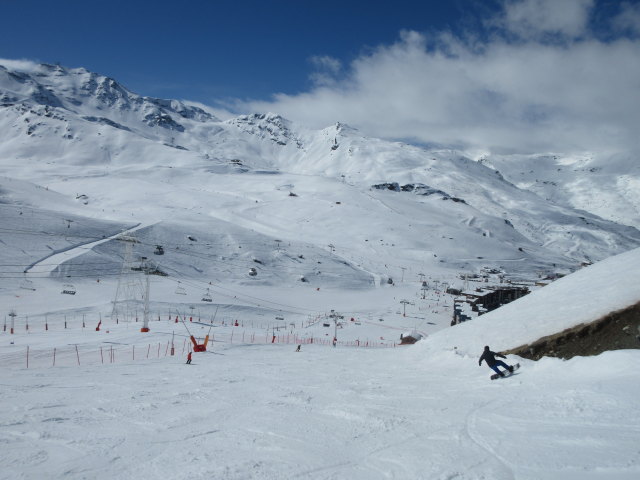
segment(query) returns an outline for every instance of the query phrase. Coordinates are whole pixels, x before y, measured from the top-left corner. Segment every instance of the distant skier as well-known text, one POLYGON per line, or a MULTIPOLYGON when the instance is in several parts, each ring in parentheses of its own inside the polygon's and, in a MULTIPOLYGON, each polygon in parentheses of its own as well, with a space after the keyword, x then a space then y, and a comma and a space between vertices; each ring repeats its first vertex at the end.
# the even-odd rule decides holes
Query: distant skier
POLYGON ((514 367, 508 365, 504 362, 495 358, 498 357, 506 359, 504 355, 491 351, 489 346, 485 346, 483 354, 479 357, 479 366, 481 365, 483 360, 486 361, 487 365, 497 373, 500 377, 505 377, 504 373, 500 371, 498 367, 502 367, 510 372, 513 372, 514 367))
POLYGON ((192 352, 188 352, 186 364, 191 364, 192 358, 192 352))
POLYGON ((296 351, 296 352, 300 352, 301 350, 301 345, 298 345, 296 351))

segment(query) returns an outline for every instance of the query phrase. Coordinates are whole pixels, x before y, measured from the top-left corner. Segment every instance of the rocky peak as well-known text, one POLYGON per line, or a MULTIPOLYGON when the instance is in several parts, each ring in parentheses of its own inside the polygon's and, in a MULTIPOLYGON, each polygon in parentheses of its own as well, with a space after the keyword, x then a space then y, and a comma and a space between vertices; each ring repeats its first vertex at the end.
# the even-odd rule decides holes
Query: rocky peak
POLYGON ((298 148, 302 148, 302 142, 292 130, 290 122, 279 115, 272 113, 260 114, 243 115, 228 121, 227 123, 234 126, 247 133, 258 136, 260 138, 268 139, 279 145, 285 146, 294 143, 298 148))
POLYGON ((167 100, 137 95, 112 78, 80 68, 68 69, 59 65, 41 64, 25 64, 23 68, 13 68, 0 65, 0 105, 5 107, 21 103, 34 106, 40 105, 69 110, 81 115, 85 118, 100 118, 119 125, 131 121, 131 117, 122 117, 119 112, 136 112, 142 122, 151 127, 159 127, 173 131, 183 132, 186 128, 178 122, 180 118, 201 122, 220 121, 201 108, 183 103, 177 100, 167 100))

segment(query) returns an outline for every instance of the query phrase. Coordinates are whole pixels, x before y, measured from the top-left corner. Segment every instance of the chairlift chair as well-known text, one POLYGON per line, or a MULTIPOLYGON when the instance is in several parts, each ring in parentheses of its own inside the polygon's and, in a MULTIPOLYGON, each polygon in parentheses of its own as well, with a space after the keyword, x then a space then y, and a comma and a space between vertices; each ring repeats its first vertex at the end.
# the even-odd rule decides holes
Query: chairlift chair
POLYGON ((186 295, 186 291, 183 287, 179 286, 178 286, 175 291, 176 294, 182 295, 186 295))
POLYGON ((61 293, 64 294, 75 295, 76 293, 76 289, 74 285, 70 284, 66 284, 64 285, 61 293))
POLYGON ((257 269, 252 267, 252 268, 249 269, 249 275, 252 276, 256 276, 257 274, 257 269))
POLYGON ((156 250, 155 248, 154 254, 159 255, 164 255, 164 251, 163 246, 159 245, 156 245, 156 250))
POLYGON ((36 289, 34 285, 33 281, 25 279, 21 282, 20 287, 22 289, 28 290, 35 291, 36 289))

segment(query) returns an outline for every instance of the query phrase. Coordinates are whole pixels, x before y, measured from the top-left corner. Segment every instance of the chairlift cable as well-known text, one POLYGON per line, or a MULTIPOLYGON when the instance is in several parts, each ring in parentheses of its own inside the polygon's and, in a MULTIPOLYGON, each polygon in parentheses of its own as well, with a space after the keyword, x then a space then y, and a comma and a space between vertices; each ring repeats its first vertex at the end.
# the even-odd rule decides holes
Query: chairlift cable
MULTIPOLYGON (((309 312, 320 313, 321 311, 275 302, 258 297, 241 293, 215 284, 211 282, 210 286, 220 289, 229 291, 235 294, 234 298, 237 300, 274 311, 284 311, 281 309, 266 306, 240 297, 250 298, 261 302, 268 303, 286 308, 290 311, 301 313, 305 311, 309 312)), ((194 288, 198 288, 197 283, 196 285, 197 280, 187 279, 185 281, 185 277, 180 277, 185 284, 193 286, 194 288)), ((231 295, 218 292, 218 294, 232 299, 231 295)), ((167 270, 172 270, 181 276, 181 273, 170 268, 167 270)), ((177 281, 171 278, 168 280, 177 281)))

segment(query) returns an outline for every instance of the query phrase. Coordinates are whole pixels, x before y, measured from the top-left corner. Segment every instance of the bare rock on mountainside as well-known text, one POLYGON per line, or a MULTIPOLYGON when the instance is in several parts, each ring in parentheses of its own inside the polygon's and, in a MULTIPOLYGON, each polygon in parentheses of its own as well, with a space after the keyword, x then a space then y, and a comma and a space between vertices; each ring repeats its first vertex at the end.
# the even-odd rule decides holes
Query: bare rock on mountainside
POLYGON ((627 308, 613 312, 593 322, 572 327, 556 334, 544 337, 533 343, 517 347, 503 353, 518 355, 525 358, 537 360, 545 356, 557 357, 567 359, 577 356, 588 356, 597 355, 609 350, 632 349, 640 349, 640 302, 627 308))

